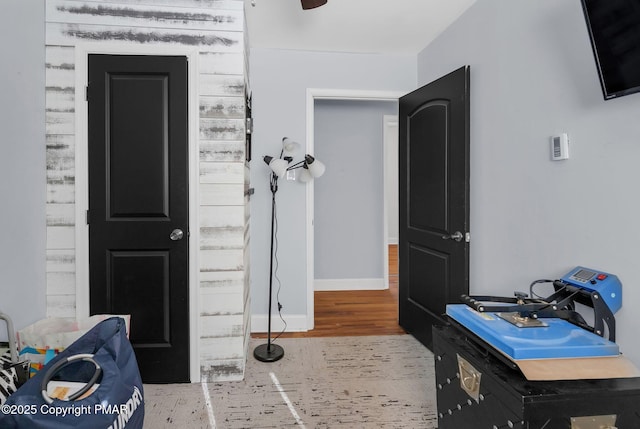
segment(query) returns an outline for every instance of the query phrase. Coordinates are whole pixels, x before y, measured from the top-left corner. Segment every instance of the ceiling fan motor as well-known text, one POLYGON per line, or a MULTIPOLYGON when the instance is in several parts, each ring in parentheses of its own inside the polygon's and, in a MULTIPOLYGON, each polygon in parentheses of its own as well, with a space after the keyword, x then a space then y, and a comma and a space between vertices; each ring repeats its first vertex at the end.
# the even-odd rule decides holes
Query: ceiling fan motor
POLYGON ((306 10, 315 8, 323 5, 327 3, 327 0, 301 0, 303 10, 306 10))

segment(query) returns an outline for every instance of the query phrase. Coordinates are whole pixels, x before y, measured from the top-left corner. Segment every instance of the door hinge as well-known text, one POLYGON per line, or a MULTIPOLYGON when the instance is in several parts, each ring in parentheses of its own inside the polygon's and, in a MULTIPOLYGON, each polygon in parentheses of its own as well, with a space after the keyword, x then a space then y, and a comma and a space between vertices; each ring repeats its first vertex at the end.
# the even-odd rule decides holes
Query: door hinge
POLYGON ((251 118, 246 118, 246 134, 248 135, 253 133, 253 119, 251 118))
POLYGON ((89 101, 89 97, 88 94, 89 90, 89 86, 87 84, 85 87, 85 101, 89 101))
POLYGON ((89 210, 86 210, 86 223, 88 226, 90 222, 89 221, 89 210))

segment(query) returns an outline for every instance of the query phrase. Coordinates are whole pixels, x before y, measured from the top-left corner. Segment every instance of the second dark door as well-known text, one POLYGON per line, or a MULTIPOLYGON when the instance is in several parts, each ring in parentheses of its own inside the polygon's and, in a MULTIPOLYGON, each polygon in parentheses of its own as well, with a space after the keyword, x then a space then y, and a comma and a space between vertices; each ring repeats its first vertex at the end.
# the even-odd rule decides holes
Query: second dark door
POLYGON ((149 56, 89 55, 88 113, 89 157, 89 237, 90 313, 131 314, 130 336, 144 382, 189 382, 189 356, 188 241, 189 235, 188 214, 188 159, 187 62, 185 57, 149 56))
POLYGON ((458 302, 461 294, 468 293, 469 287, 469 96, 469 67, 465 66, 401 98, 399 104, 399 202, 400 206, 399 229, 399 321, 401 326, 428 347, 432 346, 431 326, 441 322, 447 303, 458 302))

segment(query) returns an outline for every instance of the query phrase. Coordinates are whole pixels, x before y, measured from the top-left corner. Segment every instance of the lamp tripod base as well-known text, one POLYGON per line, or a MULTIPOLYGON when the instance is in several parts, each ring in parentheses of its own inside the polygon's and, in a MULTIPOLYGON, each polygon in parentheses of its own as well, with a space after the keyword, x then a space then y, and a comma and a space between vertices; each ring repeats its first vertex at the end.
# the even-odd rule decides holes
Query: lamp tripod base
POLYGON ((280 360, 284 355, 284 350, 280 345, 272 344, 264 344, 257 346, 254 350, 254 357, 258 360, 264 362, 274 362, 280 360))

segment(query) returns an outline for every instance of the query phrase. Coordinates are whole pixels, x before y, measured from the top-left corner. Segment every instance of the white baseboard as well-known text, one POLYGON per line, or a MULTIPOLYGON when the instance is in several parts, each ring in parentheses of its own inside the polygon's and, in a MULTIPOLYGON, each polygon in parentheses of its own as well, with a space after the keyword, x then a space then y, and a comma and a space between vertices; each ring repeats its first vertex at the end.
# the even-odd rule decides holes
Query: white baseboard
MULTIPOLYGON (((314 286, 316 291, 365 290, 382 290, 387 289, 382 278, 372 278, 368 279, 315 279, 314 286)), ((287 323, 285 332, 308 332, 307 315, 303 314, 283 314, 283 318, 287 323)), ((268 314, 255 314, 251 316, 251 333, 266 333, 268 330, 268 314)), ((272 326, 271 327, 272 336, 276 335, 285 329, 285 325, 276 312, 271 319, 272 326)))
MULTIPOLYGON (((307 316, 303 314, 299 314, 291 315, 283 314, 283 317, 287 325, 285 332, 304 332, 308 331, 307 324, 307 316)), ((251 315, 251 333, 266 333, 268 330, 268 314, 251 315)), ((271 322, 271 328, 272 336, 274 336, 281 332, 286 327, 277 313, 272 315, 271 322)))
POLYGON ((356 290, 382 290, 387 289, 383 278, 362 278, 360 279, 314 279, 314 285, 315 291, 333 291, 356 290))

